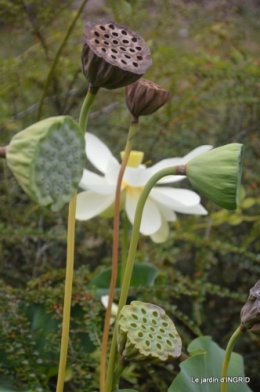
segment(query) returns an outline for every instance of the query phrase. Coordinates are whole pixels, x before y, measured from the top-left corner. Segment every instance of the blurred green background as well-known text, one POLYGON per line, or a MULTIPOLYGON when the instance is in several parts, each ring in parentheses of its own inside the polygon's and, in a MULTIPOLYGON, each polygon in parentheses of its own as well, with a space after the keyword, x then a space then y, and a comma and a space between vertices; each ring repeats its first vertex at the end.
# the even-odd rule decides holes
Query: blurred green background
MULTIPOLYGON (((141 236, 137 256, 137 262, 152 265, 158 269, 158 275, 153 286, 132 287, 131 296, 143 301, 153 302, 162 307, 174 321, 183 341, 183 360, 190 340, 201 335, 210 335, 223 349, 240 322, 239 314, 251 288, 260 277, 260 58, 260 5, 258 1, 242 1, 120 0, 92 1, 87 3, 59 57, 52 79, 43 103, 42 118, 67 113, 77 120, 87 88, 87 82, 80 70, 80 57, 84 25, 90 19, 106 17, 124 24, 144 37, 151 50, 153 62, 145 77, 173 92, 172 100, 152 116, 140 118, 140 128, 133 148, 144 150, 147 165, 153 164, 164 158, 182 156, 201 144, 211 144, 215 147, 234 142, 243 143, 245 147, 244 166, 240 205, 237 211, 228 212, 203 199, 202 203, 209 213, 205 218, 178 214, 179 220, 172 225, 169 240, 161 245, 154 244, 148 237, 141 236)), ((0 167, 0 387, 18 391, 55 391, 59 346, 66 245, 67 206, 55 214, 34 204, 21 189, 2 158, 0 167)), ((6 145, 15 134, 38 120, 38 110, 48 72, 61 42, 79 6, 81 1, 63 0, 0 1, 0 146, 6 145)), ((104 312, 97 293, 91 291, 88 285, 91 279, 110 265, 113 235, 111 219, 94 218, 90 221, 76 223, 76 266, 73 299, 73 317, 66 391, 98 391, 98 352, 102 335, 102 323, 104 312)), ((124 148, 130 117, 125 105, 123 89, 111 91, 101 89, 93 107, 88 130, 101 138, 119 160, 119 152, 124 148)), ((122 382, 122 386, 150 392, 166 391, 179 369, 179 360, 167 364, 131 366, 122 382)), ((244 356, 246 375, 251 378, 250 388, 255 392, 260 388, 259 370, 260 339, 245 333, 234 349, 244 356)), ((185 180, 180 186, 190 188, 189 183, 185 180)))

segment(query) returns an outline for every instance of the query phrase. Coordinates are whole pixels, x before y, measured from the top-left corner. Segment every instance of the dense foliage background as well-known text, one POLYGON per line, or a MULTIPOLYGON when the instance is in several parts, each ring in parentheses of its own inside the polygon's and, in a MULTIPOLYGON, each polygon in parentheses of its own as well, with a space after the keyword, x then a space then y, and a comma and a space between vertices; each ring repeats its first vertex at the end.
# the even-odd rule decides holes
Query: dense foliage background
MULTIPOLYGON (((49 86, 43 98, 45 81, 60 44, 79 6, 80 1, 64 0, 0 0, 0 98, 0 145, 6 145, 15 134, 39 119, 39 103, 44 97, 41 118, 68 113, 77 119, 88 85, 80 69, 80 55, 84 23, 92 18, 107 17, 127 25, 145 38, 152 52, 153 63, 145 77, 172 91, 174 96, 169 103, 152 116, 140 118, 140 129, 135 141, 135 147, 144 150, 147 165, 167 157, 182 156, 201 144, 218 146, 236 141, 245 145, 243 184, 240 207, 234 213, 222 210, 206 200, 201 200, 210 214, 205 217, 179 215, 179 220, 172 225, 169 240, 161 245, 154 244, 147 236, 140 239, 137 262, 150 264, 158 268, 159 273, 154 285, 131 290, 132 297, 155 303, 163 307, 175 323, 184 343, 182 359, 186 358, 186 347, 195 336, 210 335, 223 348, 240 321, 239 314, 251 288, 260 277, 260 163, 260 139, 259 135, 260 115, 260 9, 258 1, 126 0, 89 1, 61 53, 49 86)), ((34 204, 21 189, 2 159, 0 172, 0 386, 11 386, 16 391, 53 391, 55 387, 59 347, 66 246, 67 206, 55 214, 34 204)), ((104 312, 97 295, 89 289, 88 284, 93 277, 110 265, 112 237, 112 219, 97 218, 77 224, 75 281, 73 296, 73 317, 66 391, 98 391, 98 357, 104 312)), ((125 106, 123 89, 111 91, 102 90, 95 102, 89 124, 89 130, 99 136, 110 148, 117 157, 124 146, 129 123, 129 115, 125 106)), ((142 391, 157 392, 166 391, 178 369, 179 361, 167 364, 131 366, 122 383, 142 391)), ((250 387, 255 392, 260 389, 259 368, 260 339, 246 333, 235 348, 244 356, 246 375, 251 378, 250 387)), ((191 186, 185 181, 182 186, 191 186)))

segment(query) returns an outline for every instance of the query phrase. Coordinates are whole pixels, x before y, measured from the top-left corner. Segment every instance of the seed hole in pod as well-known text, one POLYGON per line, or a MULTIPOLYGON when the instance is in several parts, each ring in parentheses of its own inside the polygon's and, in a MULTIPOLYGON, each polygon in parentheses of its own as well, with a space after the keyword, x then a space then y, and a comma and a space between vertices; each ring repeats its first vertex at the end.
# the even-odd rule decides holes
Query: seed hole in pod
POLYGON ((146 340, 145 342, 146 346, 148 346, 149 348, 150 344, 150 341, 146 340))
POLYGON ((126 51, 127 50, 123 47, 120 47, 121 52, 122 51, 126 51))
POLYGON ((160 351, 162 347, 161 344, 157 343, 156 346, 160 351))
POLYGON ((157 311, 153 311, 152 313, 154 317, 158 317, 158 312, 157 311))
POLYGON ((124 64, 126 64, 128 63, 124 60, 122 60, 120 61, 124 64))
POLYGON ((132 59, 130 58, 132 57, 126 54, 123 56, 128 59, 132 59))
POLYGON ((167 322, 163 322, 162 325, 163 327, 167 328, 168 327, 168 323, 167 322))
POLYGON ((174 338, 174 335, 171 333, 169 333, 169 337, 172 338, 174 338))
POLYGON ((138 316, 134 314, 132 314, 132 318, 136 320, 138 320, 138 316))
POLYGON ((104 40, 104 44, 108 46, 109 46, 109 42, 105 41, 104 40))
POLYGON ((138 67, 138 63, 134 62, 133 63, 134 67, 138 67))
POLYGON ((129 44, 129 41, 125 39, 121 41, 125 44, 129 44))
POLYGON ((104 36, 107 40, 108 39, 110 38, 109 34, 104 34, 104 36))
POLYGON ((170 340, 166 340, 166 343, 170 346, 172 347, 173 345, 171 341, 170 340))
POLYGON ((101 30, 106 31, 105 27, 101 25, 100 28, 101 30))
POLYGON ((118 53, 119 52, 115 49, 113 48, 110 50, 114 53, 118 53))
POLYGON ((152 334, 148 334, 148 335, 152 340, 153 336, 152 334))
POLYGON ((110 56, 114 59, 116 59, 118 58, 114 55, 112 55, 110 56))
POLYGON ((157 325, 157 324, 156 320, 152 319, 152 323, 153 325, 157 325))
POLYGON ((109 27, 110 29, 114 30, 115 28, 113 24, 110 24, 109 27))
POLYGON ((96 30, 94 33, 96 37, 100 37, 100 35, 96 30))
POLYGON ((135 47, 136 50, 141 51, 143 49, 139 46, 135 47))
POLYGON ((70 188, 69 182, 68 184, 67 182, 65 186, 67 190, 70 188))
POLYGON ((118 33, 116 32, 112 32, 112 34, 114 37, 118 37, 118 33))
POLYGON ((146 323, 147 323, 147 318, 143 317, 143 322, 146 323))
POLYGON ((129 51, 133 53, 135 53, 135 50, 132 48, 130 48, 129 51))
POLYGON ((144 314, 146 314, 147 313, 145 309, 143 308, 141 308, 141 312, 144 314))
POLYGON ((100 43, 99 40, 95 39, 95 43, 98 44, 100 43))
POLYGON ((137 56, 137 59, 141 61, 142 59, 143 61, 143 57, 141 56, 137 56))
POLYGON ((105 52, 106 52, 106 49, 105 48, 101 48, 102 51, 105 52))
POLYGON ((165 333, 165 330, 162 328, 160 328, 160 332, 163 333, 165 333))
POLYGON ((138 332, 138 337, 142 338, 144 335, 142 332, 138 332))
POLYGON ((132 40, 133 42, 137 42, 137 38, 135 37, 133 37, 132 40))
POLYGON ((153 333, 155 330, 155 328, 154 327, 150 327, 150 329, 153 333))
POLYGON ((145 325, 142 324, 141 327, 144 331, 145 330, 147 329, 145 325))
POLYGON ((162 340, 162 338, 159 334, 157 337, 158 340, 162 340))
POLYGON ((138 324, 134 323, 129 324, 134 328, 138 327, 137 326, 137 325, 138 324))
POLYGON ((121 30, 121 32, 123 35, 127 35, 127 32, 125 30, 121 30))
POLYGON ((114 39, 112 42, 114 43, 112 44, 118 45, 119 42, 118 41, 114 39))
POLYGON ((55 193, 57 197, 60 193, 59 189, 58 188, 55 192, 55 193))

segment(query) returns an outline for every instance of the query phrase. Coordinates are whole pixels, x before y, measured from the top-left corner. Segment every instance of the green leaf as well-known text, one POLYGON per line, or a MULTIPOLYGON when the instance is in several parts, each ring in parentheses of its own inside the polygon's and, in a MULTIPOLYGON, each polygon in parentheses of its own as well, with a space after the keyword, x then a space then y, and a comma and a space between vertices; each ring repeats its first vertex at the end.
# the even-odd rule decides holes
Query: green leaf
MULTIPOLYGON (((192 356, 180 364, 181 371, 175 379, 168 390, 168 392, 219 392, 220 388, 221 371, 225 350, 221 349, 215 342, 214 343, 209 335, 195 339, 188 347, 188 352, 192 356)), ((228 371, 228 377, 244 377, 244 372, 243 359, 241 355, 236 353, 232 353, 228 371)), ((252 391, 245 382, 237 382, 228 382, 227 387, 227 392, 247 392, 252 391)))
MULTIPOLYGON (((142 287, 151 286, 154 282, 158 274, 158 270, 154 266, 146 264, 134 263, 133 273, 130 286, 133 287, 142 287)), ((103 293, 103 290, 101 295, 106 294, 110 284, 111 274, 111 269, 110 267, 101 272, 97 276, 92 279, 88 286, 89 288, 95 287, 100 289, 106 289, 106 292, 103 293)), ((117 281, 116 287, 119 288, 120 286, 120 273, 121 267, 119 264, 118 268, 117 281)))

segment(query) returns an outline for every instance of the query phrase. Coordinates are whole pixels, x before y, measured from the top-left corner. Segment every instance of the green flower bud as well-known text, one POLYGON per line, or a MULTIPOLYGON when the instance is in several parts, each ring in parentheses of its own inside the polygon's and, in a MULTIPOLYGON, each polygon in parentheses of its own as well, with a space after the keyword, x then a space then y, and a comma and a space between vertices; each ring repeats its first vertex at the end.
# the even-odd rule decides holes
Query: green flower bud
POLYGON ((117 338, 118 350, 122 357, 122 361, 137 362, 157 362, 179 357, 181 353, 181 340, 171 319, 165 313, 163 309, 153 304, 145 303, 138 301, 134 301, 130 304, 123 307, 120 313, 118 323, 118 331, 117 338))
POLYGON ((241 317, 241 326, 243 327, 250 332, 254 333, 252 334, 260 335, 260 279, 251 290, 250 288, 250 290, 248 300, 242 309, 240 317, 241 317))
POLYGON ((57 211, 66 203, 70 201, 77 189, 78 184, 82 176, 85 160, 85 143, 84 136, 78 124, 69 116, 60 116, 46 119, 36 123, 15 135, 9 144, 6 155, 7 163, 23 190, 35 201, 42 206, 47 206, 53 211, 57 211))
POLYGON ((181 167, 177 168, 178 174, 186 174, 193 187, 200 193, 219 206, 231 210, 236 209, 239 197, 239 191, 241 179, 243 152, 243 144, 233 143, 212 150, 202 154, 194 158, 188 162, 185 169, 181 167))

